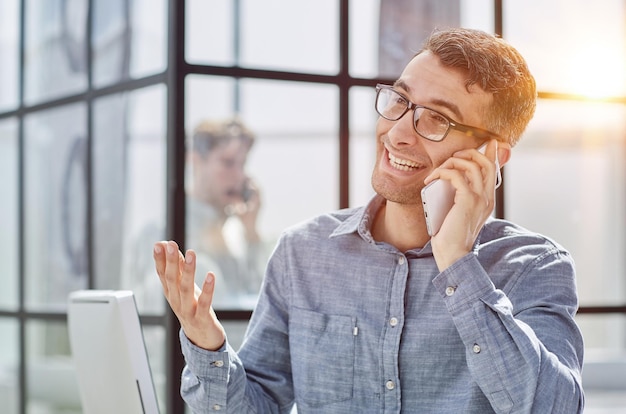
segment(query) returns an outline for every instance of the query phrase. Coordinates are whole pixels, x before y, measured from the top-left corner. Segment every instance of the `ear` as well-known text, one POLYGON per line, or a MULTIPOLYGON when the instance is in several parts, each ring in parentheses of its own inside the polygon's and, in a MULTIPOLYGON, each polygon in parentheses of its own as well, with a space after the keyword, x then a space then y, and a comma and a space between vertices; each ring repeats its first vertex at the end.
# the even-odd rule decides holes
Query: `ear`
POLYGON ((510 159, 511 155, 511 145, 508 143, 500 141, 498 141, 497 152, 498 161, 500 166, 501 167, 505 165, 510 159))

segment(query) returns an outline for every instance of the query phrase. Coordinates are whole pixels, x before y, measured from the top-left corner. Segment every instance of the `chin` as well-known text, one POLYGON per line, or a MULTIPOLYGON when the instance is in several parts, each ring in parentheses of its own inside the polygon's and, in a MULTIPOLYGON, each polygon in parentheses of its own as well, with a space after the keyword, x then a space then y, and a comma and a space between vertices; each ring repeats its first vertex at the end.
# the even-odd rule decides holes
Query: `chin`
POLYGON ((421 204, 421 190, 424 186, 409 186, 401 187, 392 182, 392 180, 380 176, 375 171, 372 177, 372 186, 376 193, 384 198, 388 201, 401 204, 421 204))

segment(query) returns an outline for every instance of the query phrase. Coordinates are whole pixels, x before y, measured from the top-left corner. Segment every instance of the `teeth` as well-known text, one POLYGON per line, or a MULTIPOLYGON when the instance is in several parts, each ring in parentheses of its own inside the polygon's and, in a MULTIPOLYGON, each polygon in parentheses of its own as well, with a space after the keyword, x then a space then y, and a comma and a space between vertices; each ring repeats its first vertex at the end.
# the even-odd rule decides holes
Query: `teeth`
POLYGON ((394 167, 400 170, 407 171, 409 171, 413 169, 418 167, 418 164, 414 162, 408 160, 400 159, 395 157, 390 153, 388 153, 390 162, 394 167))

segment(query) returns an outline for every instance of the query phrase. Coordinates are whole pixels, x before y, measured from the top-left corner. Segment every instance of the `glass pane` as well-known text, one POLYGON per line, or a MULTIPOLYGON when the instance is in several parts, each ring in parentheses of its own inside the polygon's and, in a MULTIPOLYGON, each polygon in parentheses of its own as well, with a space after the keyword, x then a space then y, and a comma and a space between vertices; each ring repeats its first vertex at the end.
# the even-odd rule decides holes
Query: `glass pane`
POLYGON ((25 61, 24 75, 25 83, 25 101, 30 104, 76 93, 81 92, 87 88, 87 57, 86 33, 88 4, 87 0, 26 0, 25 61))
POLYGON ((189 62, 218 65, 238 65, 250 67, 302 72, 337 73, 339 69, 339 55, 338 24, 339 2, 335 0, 322 0, 302 2, 286 2, 278 0, 259 0, 232 2, 195 0, 187 2, 187 21, 188 25, 186 57, 189 62))
POLYGON ((200 64, 221 65, 230 66, 235 64, 235 52, 236 46, 233 40, 238 37, 234 32, 235 22, 233 16, 236 2, 216 0, 186 0, 186 8, 185 59, 189 62, 200 64))
POLYGON ((92 147, 93 183, 93 192, 94 254, 93 258, 94 262, 95 284, 101 289, 119 289, 122 285, 121 273, 122 267, 120 258, 122 257, 125 224, 124 205, 127 181, 128 163, 125 157, 128 145, 128 118, 126 114, 128 107, 128 94, 115 94, 94 100, 93 108, 93 143, 92 147))
POLYGON ((24 180, 25 270, 26 302, 28 306, 38 307, 43 305, 64 306, 70 291, 86 287, 88 267, 87 234, 87 170, 86 109, 84 104, 74 104, 33 114, 25 118, 24 163, 25 176, 24 180))
POLYGON ((138 78, 163 71, 166 66, 167 50, 167 6, 165 0, 94 0, 93 37, 92 43, 93 53, 93 84, 99 87, 131 78, 138 78))
POLYGON ((417 2, 413 0, 362 0, 350 3, 350 75, 361 77, 384 77, 394 79, 398 77, 406 64, 421 47, 423 42, 430 32, 436 27, 461 26, 493 31, 493 0, 425 0, 417 2))
POLYGON ((16 119, 0 120, 0 192, 3 200, 0 204, 0 276, 0 308, 16 308, 18 303, 18 252, 19 242, 18 231, 19 216, 18 207, 19 203, 18 199, 19 195, 18 189, 19 177, 17 123, 16 119))
POLYGON ((249 172, 262 189, 264 202, 259 221, 261 232, 272 240, 276 240, 282 230, 286 227, 317 214, 339 207, 338 132, 339 128, 338 113, 339 94, 336 86, 295 82, 248 80, 242 80, 241 85, 241 116, 256 135, 258 143, 253 149, 248 160, 249 172))
POLYGON ((5 0, 0 3, 0 63, 0 91, 0 111, 8 110, 17 107, 18 103, 19 71, 19 10, 17 0, 5 0))
POLYGON ((248 324, 247 320, 243 321, 221 320, 222 324, 225 330, 230 344, 235 350, 239 349, 242 344, 248 324))
POLYGON ((0 342, 0 400, 2 403, 2 412, 8 414, 17 414, 20 412, 19 407, 19 344, 19 333, 17 320, 6 318, 0 318, 0 338, 3 338, 0 342))
POLYGON ((506 217, 531 229, 555 238, 571 252, 576 262, 579 294, 582 305, 598 305, 623 304, 626 300, 626 287, 624 255, 625 250, 626 206, 626 146, 624 140, 626 136, 626 108, 622 105, 578 102, 540 101, 535 117, 521 141, 513 150, 511 160, 505 167, 506 184, 505 201, 506 217))
POLYGON ((504 17, 505 37, 514 44, 527 59, 530 67, 536 78, 539 90, 544 91, 586 95, 591 97, 618 96, 626 96, 626 26, 624 19, 626 12, 626 3, 622 0, 607 0, 600 2, 591 2, 587 0, 555 0, 548 2, 541 0, 520 1, 505 1, 503 5, 504 17))
POLYGON ((197 93, 187 95, 187 123, 190 138, 201 123, 206 122, 188 148, 188 158, 187 247, 197 249, 200 260, 197 276, 199 284, 208 270, 215 270, 218 278, 215 299, 217 308, 251 308, 254 304, 265 262, 281 231, 289 225, 338 206, 337 115, 338 92, 334 86, 275 81, 243 80, 237 85, 220 77, 192 77, 186 89, 197 93), (253 195, 247 202, 243 201, 244 182, 252 183, 253 195), (244 135, 253 135, 254 142, 249 151, 240 139, 244 135), (225 114, 230 102, 240 102, 240 108, 225 114), (230 124, 236 114, 243 125, 230 124), (241 129, 250 130, 242 135, 241 129))
POLYGON ((71 356, 67 327, 65 323, 54 321, 29 321, 26 325, 26 357, 27 393, 26 413, 49 413, 53 414, 70 413, 77 413, 81 412, 81 406, 77 380, 71 356))
POLYGON ((228 117, 237 112, 236 94, 237 82, 234 78, 220 77, 214 76, 190 75, 185 78, 185 94, 187 102, 185 108, 185 127, 189 134, 197 125, 202 120, 209 116, 216 119, 228 117))
POLYGON ((374 109, 375 89, 370 87, 353 87, 350 91, 350 181, 350 206, 357 206, 366 204, 374 194, 371 184, 371 175, 374 167, 376 155, 376 123, 378 116, 374 109))
MULTIPOLYGON (((166 330, 164 326, 143 325, 143 333, 151 371, 154 384, 161 413, 165 414, 168 400, 167 395, 167 363, 168 359, 166 353, 166 347, 167 341, 166 334, 166 330)), ((173 397, 178 399, 178 394, 173 397)))
POLYGON ((585 359, 582 377, 585 390, 585 413, 620 413, 625 411, 626 407, 626 316, 616 314, 579 314, 576 318, 585 339, 585 359))
POLYGON ((321 0, 301 2, 287 2, 279 0, 241 0, 241 62, 242 66, 259 67, 291 71, 328 73, 333 74, 339 72, 339 32, 338 28, 339 16, 339 0, 321 0))
POLYGON ((130 289, 135 291, 138 309, 142 312, 162 313, 164 309, 164 300, 160 283, 155 271, 152 256, 153 243, 165 238, 166 204, 166 90, 162 84, 135 91, 129 94, 117 95, 98 100, 94 106, 94 144, 93 151, 94 173, 95 269, 96 287, 100 289, 130 289))

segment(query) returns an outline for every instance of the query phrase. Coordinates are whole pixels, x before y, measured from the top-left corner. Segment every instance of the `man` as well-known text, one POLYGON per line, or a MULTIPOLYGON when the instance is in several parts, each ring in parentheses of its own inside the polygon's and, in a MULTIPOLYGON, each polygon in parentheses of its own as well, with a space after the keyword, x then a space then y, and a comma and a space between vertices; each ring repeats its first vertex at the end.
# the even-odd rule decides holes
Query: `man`
POLYGON ((196 413, 220 409, 234 413, 288 413, 295 401, 299 413, 582 413, 584 399, 580 375, 583 351, 582 337, 574 319, 577 303, 573 260, 557 243, 508 222, 490 217, 493 208, 497 168, 508 161, 513 147, 535 111, 536 85, 521 55, 502 40, 476 30, 454 29, 433 33, 421 52, 412 59, 393 86, 379 86, 376 107, 381 116, 377 125, 377 157, 371 181, 377 194, 368 205, 318 217, 284 232, 268 265, 261 295, 242 348, 237 354, 228 344, 223 329, 210 308, 215 276, 209 273, 201 289, 193 287, 194 251, 183 256, 173 241, 155 244, 155 264, 167 298, 182 325, 180 337, 187 364, 183 374, 182 395, 196 413), (456 190, 453 206, 436 235, 428 236, 420 194, 422 188, 434 179, 447 180, 456 190), (487 141, 485 155, 475 149, 487 141))
MULTIPOLYGON (((256 303, 263 276, 264 267, 269 254, 257 230, 257 221, 261 203, 260 193, 245 170, 248 155, 255 142, 255 135, 237 118, 229 118, 221 120, 206 120, 199 123, 190 134, 187 150, 187 164, 189 168, 189 179, 186 190, 186 244, 197 253, 196 280, 201 285, 208 271, 213 271, 219 277, 213 296, 213 306, 223 309, 252 309, 256 303)), ((144 312, 161 312, 163 306, 161 293, 162 287, 154 275, 152 259, 146 247, 151 246, 163 231, 162 226, 151 223, 140 231, 126 252, 124 263, 124 287, 134 290, 140 309, 144 312)))
POLYGON ((198 252, 199 262, 197 276, 201 285, 208 269, 220 276, 214 294, 213 305, 222 308, 251 308, 256 300, 262 280, 263 268, 267 260, 257 228, 257 219, 261 203, 258 190, 246 173, 245 166, 249 152, 255 141, 254 135, 238 118, 216 121, 203 121, 193 130, 188 155, 191 177, 187 198, 186 245, 198 252), (240 237, 227 237, 229 232, 240 237))

